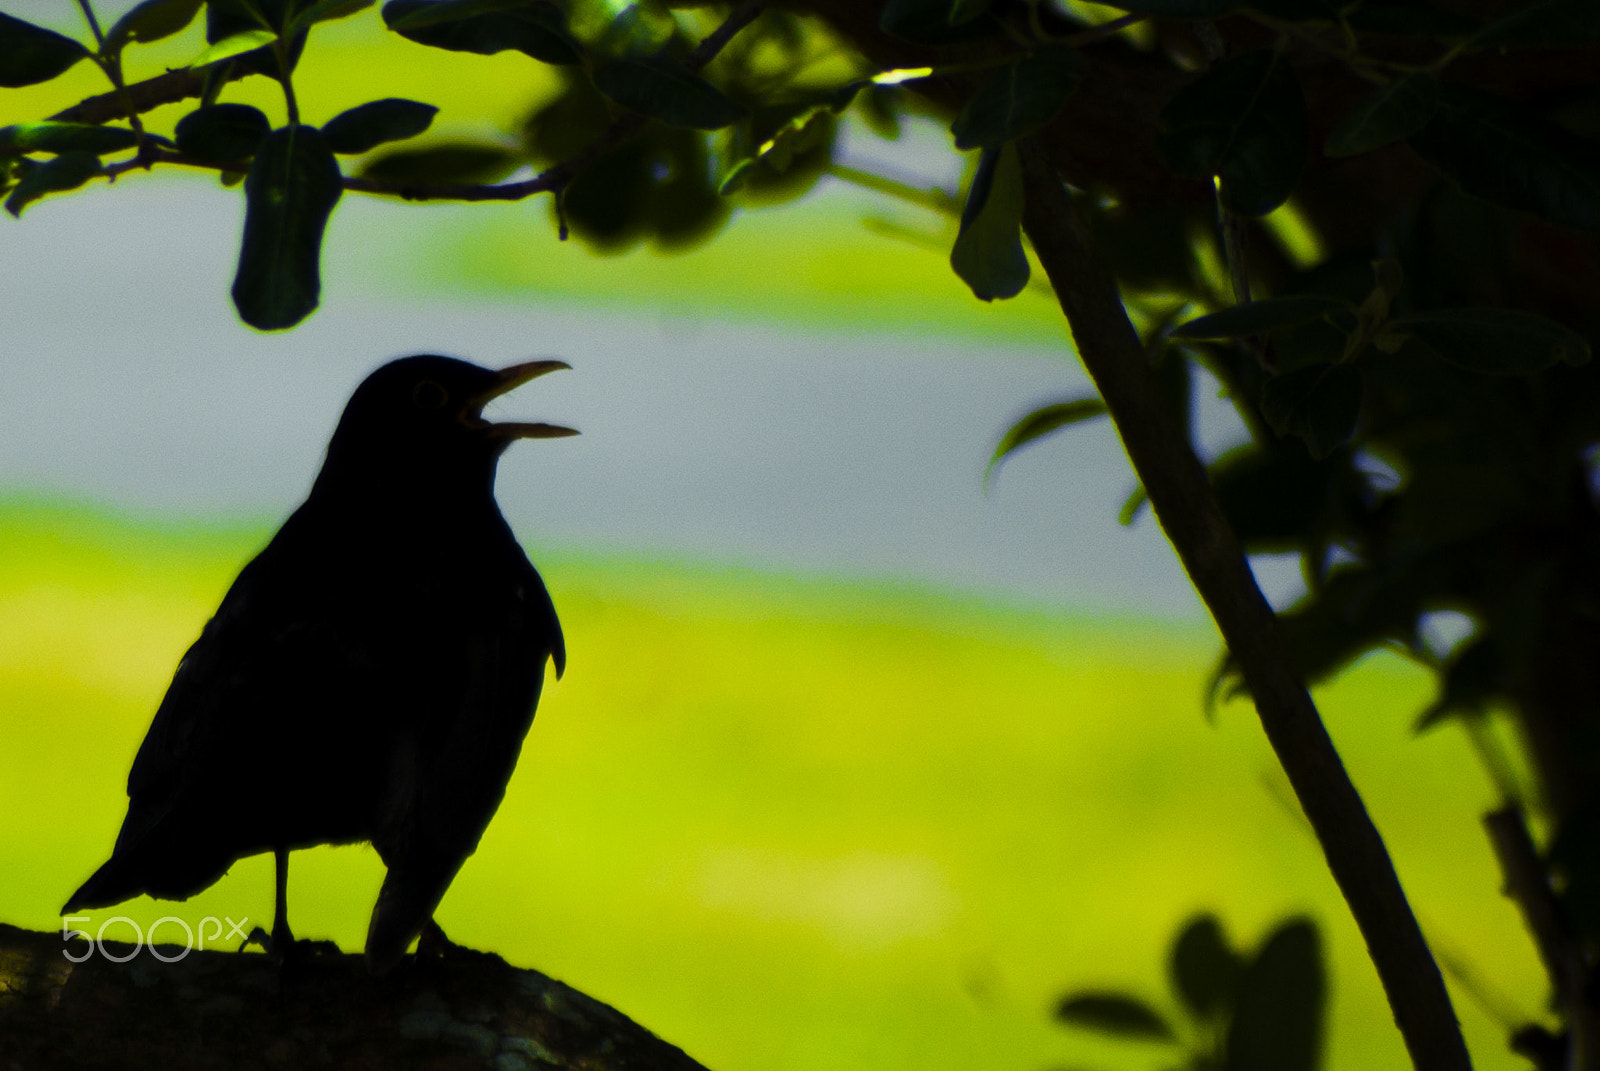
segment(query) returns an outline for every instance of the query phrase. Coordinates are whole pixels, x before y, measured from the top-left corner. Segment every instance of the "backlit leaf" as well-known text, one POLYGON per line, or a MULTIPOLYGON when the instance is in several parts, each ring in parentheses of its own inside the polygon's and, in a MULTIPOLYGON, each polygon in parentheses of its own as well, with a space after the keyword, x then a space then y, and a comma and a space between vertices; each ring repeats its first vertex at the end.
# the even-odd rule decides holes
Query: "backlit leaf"
POLYGON ((1025 416, 1010 428, 1001 439, 986 469, 984 480, 986 486, 998 466, 1006 457, 1021 447, 1064 427, 1107 414, 1107 410, 1100 398, 1082 398, 1044 406, 1025 416))
POLYGON ((271 44, 277 39, 277 35, 271 31, 263 29, 249 29, 226 37, 209 46, 190 64, 190 68, 198 68, 243 54, 271 44))
POLYGON ((183 30, 191 23, 203 5, 204 0, 143 0, 115 22, 106 34, 106 48, 108 52, 117 53, 129 42, 147 43, 166 38, 183 30))
POLYGON ((746 109, 731 100, 709 82, 675 62, 664 58, 614 60, 597 69, 592 77, 596 88, 617 104, 673 126, 704 130, 716 130, 730 125, 747 115, 746 109))
POLYGON ((951 128, 957 149, 991 148, 1031 133, 1054 118, 1077 85, 1084 68, 1082 57, 1075 50, 1064 48, 1040 48, 1027 56, 994 72, 975 91, 954 121, 951 128))
POLYGON ((342 192, 342 177, 332 152, 316 128, 302 125, 282 128, 270 134, 259 146, 245 181, 246 214, 240 259, 231 294, 242 320, 260 330, 278 330, 294 326, 316 309, 320 294, 320 250, 326 223, 342 192))
POLYGON ((387 98, 364 104, 341 113, 323 125, 322 133, 332 151, 339 154, 356 154, 366 152, 385 142, 404 140, 418 135, 427 130, 438 111, 437 107, 423 103, 399 98, 387 98))
POLYGON ((1353 312, 1355 307, 1343 299, 1318 295, 1302 295, 1247 302, 1186 322, 1172 331, 1173 337, 1197 339, 1225 339, 1251 336, 1308 323, 1341 310, 1353 312))
POLYGON ((1414 336, 1452 364, 1471 371, 1493 375, 1521 375, 1539 372, 1559 363, 1582 365, 1592 357, 1587 339, 1571 329, 1537 315, 1514 310, 1479 307, 1413 313, 1391 321, 1391 330, 1414 336))
POLYGON ((180 151, 202 159, 221 161, 235 161, 249 158, 270 132, 270 124, 266 115, 254 106, 229 103, 201 107, 183 117, 176 126, 175 135, 180 151))
POLYGON ((392 183, 442 184, 486 184, 501 181, 527 161, 522 155, 503 146, 468 143, 445 143, 423 148, 393 150, 367 162, 360 170, 361 177, 392 183))
POLYGON ((39 121, 0 128, 0 151, 31 152, 104 154, 134 147, 137 143, 137 134, 126 128, 53 121, 39 121))
POLYGON ((1285 924, 1274 932, 1240 978, 1238 1001, 1225 1039, 1228 1071, 1315 1071, 1320 1058, 1326 998, 1326 983, 1319 935, 1314 924, 1302 918, 1285 924))
POLYGON ((1325 155, 1335 157, 1357 155, 1408 137, 1428 124, 1438 107, 1439 93, 1437 81, 1429 71, 1423 70, 1410 73, 1376 90, 1341 121, 1329 135, 1324 144, 1325 155))
POLYGON ((1574 144, 1572 137, 1506 102, 1457 86, 1442 89, 1440 107, 1430 123, 1409 138, 1412 147, 1466 192, 1497 204, 1535 214, 1558 225, 1585 231, 1600 230, 1600 173, 1587 146, 1574 144))
POLYGON ((563 65, 579 63, 583 50, 569 32, 560 10, 535 0, 390 0, 381 11, 387 27, 408 39, 430 47, 488 55, 508 50, 516 50, 544 63, 563 65))
POLYGON ((100 161, 96 156, 86 153, 67 153, 44 162, 34 163, 25 170, 5 201, 5 209, 15 217, 19 217, 27 205, 50 193, 76 189, 100 172, 100 161))
POLYGON ((286 35, 291 37, 317 23, 345 18, 373 6, 376 0, 320 0, 296 15, 290 24, 286 35))
POLYGON ((1170 967, 1175 989, 1186 1006, 1200 1018, 1216 1018, 1231 1009, 1244 963, 1228 943, 1218 919, 1213 914, 1204 914, 1190 920, 1174 943, 1170 967))
POLYGON ((1183 90, 1160 112, 1157 145, 1171 168, 1180 175, 1218 178, 1221 202, 1229 211, 1248 216, 1263 216, 1286 201, 1301 172, 1307 152, 1307 119, 1304 95, 1289 63, 1272 49, 1260 49, 1220 63, 1183 90))
POLYGON ((1263 385, 1260 407, 1263 416, 1280 435, 1294 435, 1303 441, 1314 458, 1321 459, 1349 440, 1353 434, 1360 414, 1363 390, 1362 376, 1357 368, 1348 363, 1299 368, 1273 377, 1263 385))
POLYGON ((0 87, 15 88, 49 81, 89 55, 88 50, 76 40, 0 12, 0 87))
POLYGON ((1022 245, 1020 232, 1023 198, 1021 170, 1015 147, 1009 143, 1001 147, 984 150, 970 188, 957 237, 950 258, 953 270, 972 290, 983 301, 1013 297, 1025 287, 1031 271, 1022 245))
POLYGON ((1065 1024, 1125 1039, 1155 1042, 1173 1042, 1177 1036, 1165 1019, 1145 1002, 1130 995, 1114 993, 1086 992, 1064 997, 1055 1010, 1055 1018, 1065 1024))

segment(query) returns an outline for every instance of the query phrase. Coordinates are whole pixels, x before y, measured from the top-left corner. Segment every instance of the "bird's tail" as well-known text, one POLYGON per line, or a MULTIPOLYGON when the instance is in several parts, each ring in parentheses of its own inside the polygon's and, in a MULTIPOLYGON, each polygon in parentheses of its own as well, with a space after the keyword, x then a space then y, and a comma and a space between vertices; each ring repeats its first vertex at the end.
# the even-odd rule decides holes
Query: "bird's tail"
POLYGON ((381 888, 371 919, 365 947, 365 958, 370 973, 381 974, 396 966, 433 914, 463 861, 456 860, 448 864, 398 864, 390 869, 381 888))

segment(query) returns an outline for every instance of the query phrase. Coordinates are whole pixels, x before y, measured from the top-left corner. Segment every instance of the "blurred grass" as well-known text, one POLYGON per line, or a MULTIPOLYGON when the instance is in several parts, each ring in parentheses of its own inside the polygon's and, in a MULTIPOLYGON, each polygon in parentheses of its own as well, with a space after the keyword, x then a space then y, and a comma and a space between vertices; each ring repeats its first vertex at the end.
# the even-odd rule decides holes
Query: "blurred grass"
MULTIPOLYGON (((1326 927, 1335 978, 1330 1068, 1403 1068, 1406 1060, 1361 945, 1299 816, 1276 801, 1281 782, 1248 708, 1234 703, 1208 728, 1197 703, 1214 644, 1206 629, 1027 610, 914 588, 874 588, 676 561, 630 561, 536 550, 564 618, 572 656, 567 678, 548 690, 505 805, 443 904, 440 922, 454 938, 549 972, 615 1004, 719 1071, 857 1068, 1155 1067, 1161 1050, 1120 1049, 1051 1026, 1046 1009, 1069 986, 1129 986, 1166 1006, 1160 968, 1168 939, 1191 911, 1216 909, 1238 942, 1253 942, 1281 915, 1308 910, 1326 927)), ((107 853, 123 811, 125 771, 178 658, 271 525, 131 518, 77 505, 13 496, 0 502, 0 918, 52 930, 60 902, 107 853)), ((1392 658, 1372 658, 1320 695, 1328 720, 1430 931, 1525 1017, 1542 1009, 1543 982, 1476 826, 1491 791, 1456 731, 1409 739, 1405 725, 1429 687, 1417 670, 1392 658)), ((382 868, 368 848, 297 852, 290 881, 296 930, 359 948, 382 868)), ((258 856, 185 905, 139 901, 117 910, 134 918, 270 915, 270 863, 258 856)), ((1512 1068, 1499 1026, 1456 991, 1479 1068, 1512 1068)))

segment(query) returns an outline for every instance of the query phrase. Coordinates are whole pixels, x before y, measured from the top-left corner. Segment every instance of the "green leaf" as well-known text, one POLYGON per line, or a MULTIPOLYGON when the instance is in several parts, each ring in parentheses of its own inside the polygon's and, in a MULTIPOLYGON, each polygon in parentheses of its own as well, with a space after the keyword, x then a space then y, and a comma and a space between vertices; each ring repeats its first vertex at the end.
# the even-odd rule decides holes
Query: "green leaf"
POLYGON ((956 26, 969 22, 986 13, 992 5, 993 0, 948 0, 948 12, 946 17, 949 25, 956 26))
POLYGON ((1170 966, 1174 987, 1184 1004, 1200 1019, 1218 1019, 1231 1009, 1243 966, 1242 960, 1229 944, 1215 915, 1207 913, 1193 918, 1182 930, 1173 947, 1170 966))
POLYGON ((1325 973, 1317 929, 1311 921, 1299 918, 1283 925, 1274 932, 1240 978, 1238 1002, 1226 1038, 1226 1067, 1231 1071, 1315 1071, 1320 1056, 1326 997, 1325 973))
POLYGON ((88 49, 75 40, 0 12, 0 87, 15 88, 46 82, 56 77, 89 55, 88 49))
POLYGON ((1016 63, 1009 64, 990 75, 972 95, 951 126, 957 149, 991 148, 1033 132, 1052 120, 1079 83, 1085 65, 1081 55, 1071 48, 1039 48, 1016 63))
POLYGON ((343 19, 373 6, 376 0, 320 0, 296 15, 290 24, 284 36, 293 37, 316 23, 343 19))
POLYGON ((971 288, 975 296, 984 301, 1013 297, 1026 286, 1031 270, 1022 244, 1020 228, 1023 205, 1023 190, 1020 163, 1014 145, 1010 144, 983 151, 966 201, 957 238, 950 254, 952 269, 971 288))
POLYGON ((322 133, 332 151, 339 154, 357 154, 367 152, 381 143, 404 140, 416 136, 427 130, 438 111, 437 107, 423 103, 399 98, 385 98, 347 110, 323 125, 322 133))
POLYGON ((1130 13, 1167 18, 1200 18, 1207 19, 1222 15, 1246 6, 1247 0, 1120 0, 1107 5, 1130 13))
POLYGON ((1347 115, 1328 136, 1324 144, 1324 154, 1333 157, 1351 156, 1370 151, 1410 136, 1425 127, 1439 107, 1439 86, 1434 76, 1426 70, 1419 70, 1398 78, 1377 90, 1347 115))
POLYGON ((547 64, 568 65, 582 62, 582 46, 572 37, 559 10, 536 0, 391 0, 382 8, 382 16, 389 29, 412 41, 432 47, 487 55, 513 49, 547 64))
POLYGON ((226 37, 212 44, 206 49, 189 65, 191 69, 205 66, 241 55, 272 44, 277 38, 277 34, 265 29, 249 29, 226 37))
POLYGON ((717 130, 736 122, 747 114, 746 109, 731 100, 709 82, 674 61, 663 58, 613 60, 596 70, 593 77, 595 87, 615 103, 673 126, 704 130, 717 130))
POLYGON ((752 148, 750 143, 761 137, 760 130, 765 129, 760 112, 751 119, 748 130, 740 129, 732 140, 731 162, 727 164, 717 186, 718 194, 728 195, 743 189, 752 178, 759 177, 758 164, 763 164, 778 176, 786 173, 796 159, 832 142, 837 130, 834 104, 830 101, 799 110, 752 148))
POLYGON ((121 51, 129 42, 148 43, 169 37, 185 29, 193 20, 203 6, 204 0, 143 0, 116 21, 106 35, 106 51, 113 54, 121 51))
POLYGON ((1471 39, 1474 46, 1493 47, 1516 45, 1531 46, 1574 47, 1600 42, 1600 6, 1592 0, 1544 0, 1524 5, 1485 27, 1471 39))
POLYGON ((1302 295, 1247 302, 1186 322, 1172 330, 1172 337, 1195 339, 1227 339, 1262 334, 1311 322, 1338 311, 1354 312, 1355 306, 1340 298, 1318 295, 1302 295))
POLYGON ((1423 37, 1464 37, 1470 35, 1479 25, 1473 20, 1451 12, 1439 10, 1419 0, 1382 0, 1382 2, 1366 2, 1348 14, 1347 19, 1351 27, 1360 31, 1398 36, 1423 37))
POLYGON ((1588 146, 1511 104, 1459 86, 1447 86, 1441 90, 1441 106, 1431 122, 1409 139, 1414 149, 1466 192, 1494 203, 1534 214, 1559 225, 1585 231, 1600 230, 1600 173, 1594 165, 1588 146))
POLYGON ((1055 1018, 1065 1024, 1130 1040, 1157 1042, 1174 1042, 1177 1036, 1164 1018, 1146 1003, 1134 996, 1116 993, 1086 992, 1066 996, 1055 1008, 1055 1018))
POLYGON ((258 109, 248 105, 231 103, 203 106, 183 117, 176 126, 175 137, 180 151, 205 160, 232 161, 249 159, 272 130, 267 116, 258 109))
POLYGON ((394 183, 439 184, 489 184, 502 180, 527 161, 523 155, 503 146, 469 143, 445 143, 423 148, 394 150, 369 161, 359 171, 363 178, 394 183))
POLYGON ((1281 435, 1294 435, 1303 441, 1313 457, 1320 460, 1351 439, 1359 418, 1364 386, 1360 371, 1351 364, 1333 364, 1301 368, 1272 377, 1263 385, 1260 409, 1264 418, 1281 435))
POLYGON ((38 121, 0 128, 0 152, 86 153, 96 155, 132 148, 137 144, 137 136, 131 129, 76 123, 52 121, 38 121))
POLYGON ((1021 447, 1061 428, 1106 414, 1107 410, 1100 398, 1082 398, 1044 406, 1022 418, 1003 435, 985 471, 984 482, 986 487, 1000 462, 1021 447))
POLYGON ((9 213, 18 218, 27 205, 50 193, 77 189, 101 171, 100 162, 96 156, 86 153, 67 153, 27 168, 7 198, 4 207, 9 213))
POLYGON ((232 294, 239 315, 247 324, 260 330, 278 330, 294 326, 316 309, 320 293, 320 249, 327 221, 342 192, 342 177, 333 154, 316 128, 302 125, 275 130, 260 144, 245 180, 246 214, 241 252, 232 294))
POLYGON ((990 37, 1002 32, 998 20, 986 17, 991 0, 888 0, 880 17, 879 28, 892 36, 922 44, 947 44, 990 37))
POLYGON ((1390 330, 1416 337, 1450 363, 1473 372, 1491 375, 1524 375, 1542 371, 1562 362, 1572 365, 1587 364, 1592 353, 1585 337, 1562 325, 1531 313, 1497 308, 1463 308, 1414 313, 1391 320, 1390 330))
POLYGON ((1157 146, 1177 174, 1194 177, 1217 177, 1222 205, 1238 215, 1263 216, 1282 204, 1291 193, 1306 159, 1308 135, 1305 100, 1292 67, 1274 50, 1262 49, 1222 62, 1179 93, 1160 113, 1157 146))

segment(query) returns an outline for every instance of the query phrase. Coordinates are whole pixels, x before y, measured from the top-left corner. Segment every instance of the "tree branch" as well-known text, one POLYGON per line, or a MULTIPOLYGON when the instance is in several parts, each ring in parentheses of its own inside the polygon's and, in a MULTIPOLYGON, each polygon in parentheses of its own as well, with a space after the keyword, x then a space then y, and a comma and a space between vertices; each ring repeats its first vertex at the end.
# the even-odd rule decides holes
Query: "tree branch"
POLYGON ((1079 355, 1111 413, 1128 454, 1170 541, 1214 618, 1249 687, 1265 731, 1322 846, 1330 868, 1362 932, 1415 1067, 1421 1071, 1465 1071, 1472 1066, 1442 979, 1408 903, 1385 847, 1339 757, 1285 645, 1274 614, 1257 587, 1243 553, 1209 485, 1205 471, 1171 419, 1108 268, 1096 257, 1089 237, 1052 162, 1033 138, 1020 142, 1025 188, 1024 226, 1070 324, 1079 355))
POLYGON ((1516 903, 1533 938, 1569 1027, 1567 1068, 1571 1071, 1595 1071, 1600 1065, 1596 1018, 1584 994, 1588 972, 1582 951, 1568 927, 1527 828, 1521 808, 1511 805, 1488 814, 1483 820, 1505 881, 1504 893, 1516 903))

